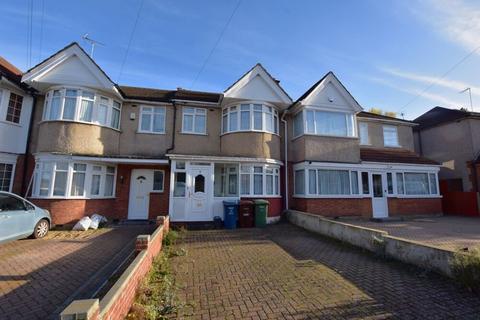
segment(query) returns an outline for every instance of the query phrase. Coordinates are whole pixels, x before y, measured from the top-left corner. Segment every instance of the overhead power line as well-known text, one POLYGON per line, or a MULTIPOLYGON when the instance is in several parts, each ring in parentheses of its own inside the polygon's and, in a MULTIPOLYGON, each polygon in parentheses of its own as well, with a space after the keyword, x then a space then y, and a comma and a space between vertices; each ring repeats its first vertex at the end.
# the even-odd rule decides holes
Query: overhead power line
POLYGON ((240 5, 242 1, 243 0, 239 0, 225 24, 217 40, 207 56, 198 72, 195 77, 192 83, 190 88, 193 89, 198 79, 205 68, 209 60, 213 54, 224 35, 224 34, 233 18, 240 5))
POLYGON ((453 65, 444 73, 439 77, 433 81, 424 89, 419 93, 416 95, 403 106, 400 111, 403 112, 406 107, 407 107, 417 99, 424 94, 429 90, 436 84, 438 83, 438 81, 443 79, 444 78, 460 65, 476 52, 480 49, 480 46, 478 46, 475 48, 470 52, 453 65))
POLYGON ((136 17, 134 23, 128 42, 126 51, 122 62, 120 68, 119 74, 117 80, 117 84, 120 80, 123 72, 123 69, 127 59, 131 45, 136 29, 143 6, 145 1, 141 0, 140 6, 139 6, 136 17))

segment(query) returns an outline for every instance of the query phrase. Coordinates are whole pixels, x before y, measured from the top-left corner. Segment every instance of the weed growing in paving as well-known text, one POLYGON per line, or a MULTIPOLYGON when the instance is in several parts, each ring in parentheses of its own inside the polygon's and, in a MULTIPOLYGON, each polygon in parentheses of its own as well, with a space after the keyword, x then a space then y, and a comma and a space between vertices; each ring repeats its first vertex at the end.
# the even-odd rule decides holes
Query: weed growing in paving
POLYGON ((175 250, 174 246, 176 242, 183 234, 183 230, 178 231, 172 230, 164 237, 162 251, 155 259, 151 270, 146 279, 139 288, 136 299, 129 314, 128 313, 127 319, 151 320, 166 319, 171 315, 177 312, 181 306, 176 296, 176 292, 177 286, 174 278, 172 274, 171 263, 170 258, 186 254, 185 249, 175 250))
POLYGON ((462 252, 456 253, 452 262, 452 269, 454 277, 462 284, 471 290, 476 291, 480 291, 480 249, 475 249, 468 252, 462 252))

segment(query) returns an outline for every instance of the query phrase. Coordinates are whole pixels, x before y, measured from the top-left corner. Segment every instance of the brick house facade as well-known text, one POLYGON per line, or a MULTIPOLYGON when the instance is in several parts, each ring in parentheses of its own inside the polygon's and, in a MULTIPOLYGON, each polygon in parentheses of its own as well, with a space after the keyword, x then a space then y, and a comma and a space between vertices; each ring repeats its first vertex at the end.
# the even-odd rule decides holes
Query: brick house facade
POLYGON ((278 221, 284 209, 291 208, 329 216, 344 216, 385 217, 390 215, 435 214, 440 212, 436 163, 420 157, 413 152, 412 122, 363 112, 361 107, 333 74, 329 73, 294 102, 262 65, 257 64, 221 93, 184 90, 166 90, 116 85, 77 43, 72 43, 23 74, 21 82, 36 91, 36 97, 25 174, 21 178, 31 201, 50 210, 55 224, 70 224, 84 216, 99 213, 113 219, 150 219, 159 215, 169 215, 172 222, 212 221, 216 216, 223 218, 223 200, 264 199, 269 200, 268 222, 278 221))

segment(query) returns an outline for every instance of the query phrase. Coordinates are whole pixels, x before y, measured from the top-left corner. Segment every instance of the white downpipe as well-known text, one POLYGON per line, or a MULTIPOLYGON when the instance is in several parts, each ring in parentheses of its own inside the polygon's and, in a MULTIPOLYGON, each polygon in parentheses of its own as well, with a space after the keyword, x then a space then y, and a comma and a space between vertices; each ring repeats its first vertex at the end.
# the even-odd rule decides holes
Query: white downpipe
POLYGON ((285 210, 289 210, 289 195, 288 190, 289 192, 288 181, 288 148, 287 150, 288 142, 288 131, 287 122, 284 118, 289 110, 285 110, 282 115, 281 120, 284 125, 284 154, 285 152, 284 158, 285 168, 284 166, 285 182, 285 210))

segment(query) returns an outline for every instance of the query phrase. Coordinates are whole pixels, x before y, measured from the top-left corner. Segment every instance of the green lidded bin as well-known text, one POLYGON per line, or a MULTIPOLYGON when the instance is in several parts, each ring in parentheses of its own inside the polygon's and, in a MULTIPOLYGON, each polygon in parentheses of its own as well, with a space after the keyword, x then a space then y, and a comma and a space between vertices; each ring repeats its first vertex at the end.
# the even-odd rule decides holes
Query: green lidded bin
POLYGON ((258 200, 254 200, 255 210, 255 227, 262 227, 260 228, 266 227, 267 221, 267 217, 269 202, 266 200, 260 199, 258 200))

